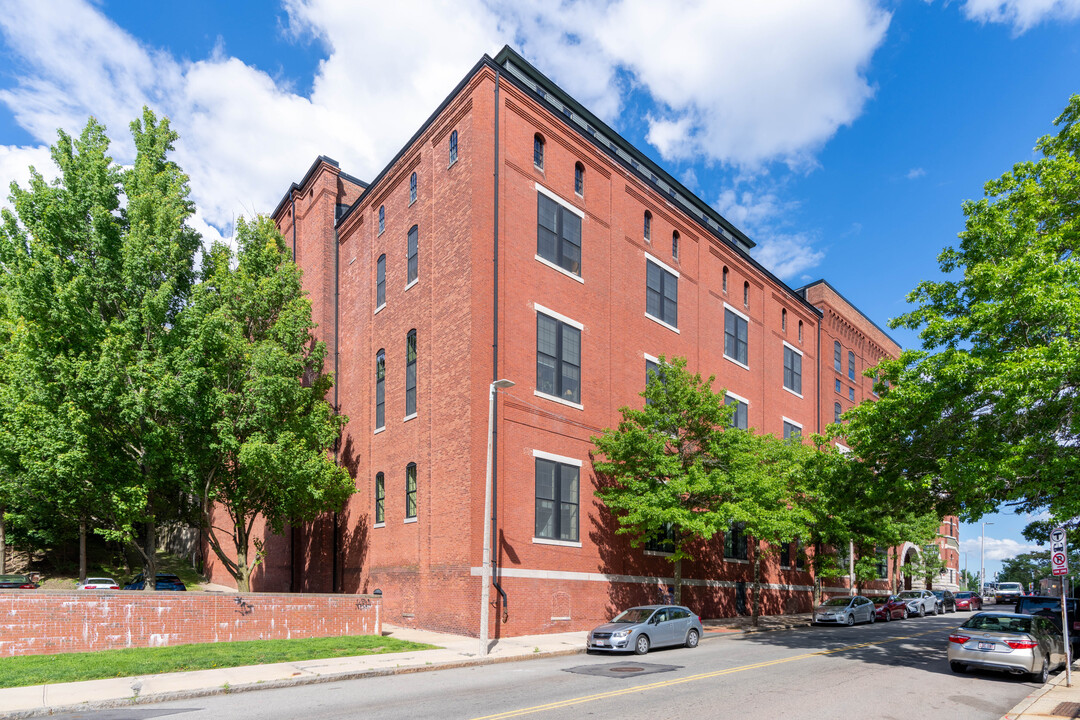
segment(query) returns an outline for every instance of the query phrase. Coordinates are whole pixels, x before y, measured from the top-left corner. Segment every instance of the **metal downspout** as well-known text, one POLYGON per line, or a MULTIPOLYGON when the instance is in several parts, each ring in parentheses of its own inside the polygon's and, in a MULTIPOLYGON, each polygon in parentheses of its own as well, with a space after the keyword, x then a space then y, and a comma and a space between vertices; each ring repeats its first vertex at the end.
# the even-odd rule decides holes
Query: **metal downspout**
MULTIPOLYGON (((334 259, 334 353, 333 365, 334 369, 333 401, 335 414, 340 415, 339 398, 339 259, 340 250, 337 211, 337 205, 335 202, 333 239, 335 248, 334 259)), ((336 509, 333 513, 332 546, 333 567, 332 574, 332 592, 339 592, 339 514, 336 509)), ((339 465, 339 458, 341 439, 340 434, 335 443, 334 455, 335 465, 339 465)))
MULTIPOLYGON (((493 199, 494 203, 493 232, 493 359, 492 382, 499 379, 498 361, 499 299, 499 170, 499 131, 500 85, 501 71, 496 67, 494 126, 494 182, 493 199)), ((488 520, 492 525, 492 537, 499 543, 497 516, 498 512, 497 496, 498 492, 497 471, 497 402, 494 409, 492 467, 492 517, 488 520)), ((508 619, 508 600, 507 595, 499 583, 497 568, 499 564, 492 562, 492 582, 502 598, 503 602, 502 622, 506 623, 508 619)))
MULTIPOLYGON (((290 592, 297 592, 296 573, 296 537, 297 529, 295 525, 290 522, 290 592)), ((292 261, 296 263, 297 221, 295 206, 295 196, 296 190, 294 186, 290 194, 292 229, 292 261)))

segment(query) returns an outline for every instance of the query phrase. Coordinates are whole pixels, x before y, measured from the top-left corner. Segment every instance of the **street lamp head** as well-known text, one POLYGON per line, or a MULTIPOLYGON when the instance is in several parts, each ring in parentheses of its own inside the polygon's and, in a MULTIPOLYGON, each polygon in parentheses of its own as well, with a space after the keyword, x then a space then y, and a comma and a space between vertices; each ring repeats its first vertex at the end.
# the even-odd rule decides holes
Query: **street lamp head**
POLYGON ((506 379, 499 379, 491 383, 492 388, 506 389, 511 387, 515 385, 513 381, 506 379))

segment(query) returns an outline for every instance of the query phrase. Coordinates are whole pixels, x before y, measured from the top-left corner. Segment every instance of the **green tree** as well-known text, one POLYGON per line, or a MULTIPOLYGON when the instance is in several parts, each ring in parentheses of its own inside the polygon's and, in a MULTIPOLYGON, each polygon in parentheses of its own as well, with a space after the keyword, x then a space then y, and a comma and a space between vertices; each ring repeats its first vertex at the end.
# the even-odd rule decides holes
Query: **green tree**
POLYGON ((237 226, 238 257, 234 268, 230 249, 216 243, 203 262, 203 279, 181 324, 189 341, 186 365, 194 369, 189 387, 190 418, 199 418, 189 433, 187 449, 200 484, 203 523, 211 546, 242 592, 250 590, 250 575, 262 558, 261 542, 251 536, 255 521, 261 516, 273 532, 281 532, 286 521, 314 519, 319 513, 340 507, 355 489, 353 479, 327 455, 348 418, 337 415, 325 398, 333 382, 322 372, 326 346, 312 338, 311 306, 301 287, 301 272, 288 256, 283 239, 270 219, 261 217, 249 223, 241 219, 237 226))
POLYGON ((879 498, 940 514, 956 512, 974 519, 1004 503, 1029 512, 1046 509, 1056 519, 1080 518, 1080 483, 1076 482, 1080 433, 1080 263, 1076 253, 1080 229, 1080 97, 1076 95, 1055 122, 1059 133, 1038 140, 1039 159, 1016 164, 1011 171, 985 185, 986 199, 963 204, 967 223, 957 246, 945 249, 938 258, 946 279, 921 283, 907 298, 917 308, 891 322, 891 326, 919 329, 923 350, 904 352, 898 360, 882 362, 885 383, 879 383, 880 401, 861 405, 848 412, 847 442, 879 480, 879 498))

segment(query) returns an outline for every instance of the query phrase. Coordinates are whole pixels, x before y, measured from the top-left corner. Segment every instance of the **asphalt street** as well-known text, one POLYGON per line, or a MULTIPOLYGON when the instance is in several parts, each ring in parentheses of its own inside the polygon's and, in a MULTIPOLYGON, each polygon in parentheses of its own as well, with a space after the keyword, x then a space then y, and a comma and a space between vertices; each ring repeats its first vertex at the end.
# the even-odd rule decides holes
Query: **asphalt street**
POLYGON ((818 627, 727 637, 708 634, 697 649, 654 650, 647 655, 578 655, 261 691, 244 692, 159 704, 51 716, 103 720, 143 720, 162 718, 221 720, 358 717, 463 719, 616 717, 625 718, 726 718, 753 719, 889 718, 938 717, 996 720, 1039 686, 1029 680, 986 671, 955 675, 946 663, 947 636, 968 613, 850 627, 818 627))

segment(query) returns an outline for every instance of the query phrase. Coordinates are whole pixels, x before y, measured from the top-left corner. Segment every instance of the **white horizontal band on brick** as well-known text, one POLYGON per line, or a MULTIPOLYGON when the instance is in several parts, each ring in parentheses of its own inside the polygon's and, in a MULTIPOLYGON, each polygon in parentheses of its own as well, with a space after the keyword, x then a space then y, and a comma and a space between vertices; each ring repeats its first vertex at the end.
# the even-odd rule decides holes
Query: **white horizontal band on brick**
POLYGON ((533 457, 558 462, 564 464, 576 466, 580 468, 583 464, 581 460, 574 458, 555 454, 536 449, 532 449, 532 453, 533 457))
POLYGON ((782 416, 782 421, 801 429, 804 428, 802 424, 785 416, 782 416))
POLYGON ((738 310, 726 302, 724 302, 723 305, 726 310, 729 310, 736 315, 749 322, 750 320, 749 316, 738 310))
POLYGON ((562 206, 567 210, 572 213, 583 219, 584 217, 584 212, 541 184, 535 182, 535 189, 542 194, 548 197, 562 206))
POLYGON ((546 307, 534 302, 533 305, 536 312, 546 315, 562 322, 583 331, 584 327, 583 324, 546 307))
POLYGON ((749 400, 732 392, 726 391, 726 396, 730 397, 747 405, 749 405, 749 400))
POLYGON ((645 253, 646 260, 652 262, 673 275, 677 278, 680 277, 680 272, 652 255, 648 253, 645 253))
POLYGON ((803 356, 803 352, 797 348, 786 341, 783 341, 783 345, 799 355, 799 356, 803 356))
MULTIPOLYGON (((657 577, 546 570, 538 570, 502 567, 498 572, 499 577, 531 579, 566 580, 572 581, 662 584, 668 585, 673 584, 674 579, 669 577, 657 577)), ((736 581, 693 579, 683 578, 682 583, 691 586, 706 587, 735 588, 736 581)), ((812 591, 813 587, 809 585, 798 585, 771 583, 762 583, 762 588, 780 590, 812 591)), ((475 577, 482 577, 483 567, 471 567, 470 574, 475 577)), ((745 583, 749 588, 752 583, 745 583)))

